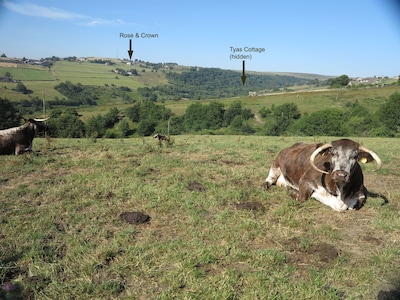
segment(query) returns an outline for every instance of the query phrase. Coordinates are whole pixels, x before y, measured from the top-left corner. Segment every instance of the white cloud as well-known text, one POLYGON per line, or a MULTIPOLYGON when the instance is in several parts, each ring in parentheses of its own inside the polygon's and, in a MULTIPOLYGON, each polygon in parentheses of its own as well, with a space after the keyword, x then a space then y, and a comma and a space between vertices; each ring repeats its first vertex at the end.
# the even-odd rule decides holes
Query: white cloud
POLYGON ((35 17, 46 18, 56 20, 79 20, 79 24, 81 25, 93 27, 100 26, 108 26, 129 25, 129 24, 120 19, 110 20, 109 19, 93 18, 89 16, 82 15, 56 8, 57 7, 46 7, 31 3, 26 3, 28 2, 18 4, 5 0, 2 2, 3 6, 12 11, 21 14, 35 17))
POLYGON ((81 24, 83 25, 90 26, 98 26, 102 25, 107 26, 126 25, 129 25, 120 19, 113 20, 103 19, 92 19, 88 21, 81 24))
POLYGON ((70 19, 70 20, 74 19, 87 18, 81 15, 69 12, 53 7, 45 7, 30 3, 25 3, 17 4, 6 0, 2 3, 6 8, 10 10, 21 14, 26 15, 37 17, 41 17, 53 19, 70 19))

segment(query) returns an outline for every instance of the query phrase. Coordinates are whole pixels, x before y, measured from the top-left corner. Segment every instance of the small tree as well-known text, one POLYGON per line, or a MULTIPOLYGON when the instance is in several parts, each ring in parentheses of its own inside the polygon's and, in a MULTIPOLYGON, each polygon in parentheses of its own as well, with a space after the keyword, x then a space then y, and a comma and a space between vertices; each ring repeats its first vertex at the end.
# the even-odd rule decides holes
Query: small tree
POLYGON ((128 136, 130 132, 129 124, 127 120, 125 119, 124 119, 119 122, 117 127, 118 127, 119 136, 122 138, 124 138, 128 136))
POLYGON ((346 75, 342 75, 340 76, 335 78, 331 80, 330 81, 330 86, 333 88, 337 88, 344 87, 348 85, 350 81, 350 78, 346 75))
POLYGON ((28 94, 30 92, 22 82, 19 82, 16 87, 15 90, 16 91, 24 94, 28 94))
POLYGON ((106 130, 105 122, 104 117, 102 117, 99 113, 97 116, 93 116, 88 119, 85 126, 86 130, 86 135, 87 137, 96 138, 101 137, 105 134, 106 130))
POLYGON ((119 111, 117 108, 111 108, 108 113, 104 116, 104 126, 107 128, 112 128, 115 124, 119 122, 120 118, 119 111))

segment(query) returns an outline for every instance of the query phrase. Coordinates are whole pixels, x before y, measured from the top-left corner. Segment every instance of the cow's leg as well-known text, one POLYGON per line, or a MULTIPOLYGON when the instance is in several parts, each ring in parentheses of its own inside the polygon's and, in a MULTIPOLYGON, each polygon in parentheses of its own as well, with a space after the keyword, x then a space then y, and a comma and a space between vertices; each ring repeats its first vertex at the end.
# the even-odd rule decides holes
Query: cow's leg
POLYGON ((348 209, 354 209, 358 210, 359 209, 364 205, 366 197, 364 193, 359 193, 359 194, 353 197, 354 198, 347 199, 344 201, 345 203, 348 207, 348 209))
POLYGON ((27 152, 31 152, 32 150, 32 144, 27 144, 29 145, 16 145, 15 150, 15 155, 19 155, 24 153, 27 152))
POLYGON ((16 145, 15 148, 15 155, 18 155, 23 153, 24 151, 24 146, 20 145, 16 145))
POLYGON ((309 199, 313 193, 312 187, 311 187, 309 182, 306 180, 300 180, 299 185, 299 189, 298 196, 296 199, 300 201, 305 201, 309 199))
POLYGON ((312 193, 311 197, 312 197, 324 204, 331 207, 333 210, 341 212, 347 210, 349 206, 344 202, 341 200, 340 196, 335 196, 327 192, 323 187, 320 187, 312 193))
POLYGON ((293 188, 289 186, 287 186, 287 189, 290 196, 294 199, 298 200, 299 198, 299 192, 298 190, 293 188))
POLYGON ((280 168, 273 165, 272 165, 269 171, 268 177, 266 179, 263 185, 261 186, 265 189, 268 189, 271 185, 276 184, 278 180, 278 178, 282 177, 281 169, 280 168))

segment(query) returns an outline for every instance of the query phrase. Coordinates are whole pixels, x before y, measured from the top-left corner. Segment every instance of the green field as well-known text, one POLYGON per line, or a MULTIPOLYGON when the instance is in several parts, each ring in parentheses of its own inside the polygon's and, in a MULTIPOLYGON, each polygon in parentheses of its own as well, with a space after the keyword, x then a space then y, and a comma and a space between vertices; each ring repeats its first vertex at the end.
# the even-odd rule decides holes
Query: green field
POLYGON ((3 76, 6 72, 10 73, 13 79, 23 81, 52 81, 56 79, 51 75, 51 74, 48 69, 49 68, 41 67, 34 67, 26 65, 18 64, 18 68, 12 68, 4 67, 0 66, 0 75, 3 76))
POLYGON ((46 67, 26 65, 18 65, 18 68, 6 67, 0 67, 0 76, 4 76, 5 72, 9 72, 15 80, 20 80, 33 93, 26 95, 13 91, 18 83, 0 82, 0 89, 2 97, 15 101, 37 97, 42 98, 44 94, 45 98, 49 100, 57 98, 61 99, 65 97, 53 88, 61 82, 70 81, 75 84, 103 86, 106 85, 125 86, 130 88, 135 91, 138 87, 151 86, 160 84, 164 84, 167 82, 161 72, 153 72, 151 69, 138 66, 129 66, 121 62, 111 66, 107 66, 104 64, 91 63, 87 61, 81 63, 77 62, 57 61, 50 70, 46 67), (136 68, 140 76, 121 76, 113 72, 114 68, 118 68, 127 70, 136 68))
MULTIPOLYGON (((120 139, 34 139, 33 154, 18 156, 1 156, 0 191, 0 285, 15 288, 12 293, 0 288, 0 298, 5 299, 325 299, 374 299, 400 291, 400 217, 400 163, 400 144, 392 139, 376 138, 354 139, 378 153, 385 165, 376 173, 374 165, 363 165, 366 186, 371 194, 362 210, 339 213, 315 200, 299 203, 291 199, 286 192, 275 186, 264 192, 260 187, 267 175, 270 164, 279 150, 300 140, 294 137, 216 136, 175 136, 171 146, 159 146, 154 138, 120 139), (136 211, 149 215, 151 219, 149 223, 138 225, 128 224, 120 215, 136 211)), ((335 138, 309 137, 301 140, 327 142, 335 138)))

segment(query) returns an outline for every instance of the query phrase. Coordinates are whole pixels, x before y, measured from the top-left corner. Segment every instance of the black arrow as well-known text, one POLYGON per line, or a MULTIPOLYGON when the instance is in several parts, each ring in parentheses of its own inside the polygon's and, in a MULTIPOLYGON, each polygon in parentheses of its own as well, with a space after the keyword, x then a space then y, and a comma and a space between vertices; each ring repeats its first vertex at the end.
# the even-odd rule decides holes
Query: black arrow
POLYGON ((128 53, 131 61, 133 52, 132 49, 132 39, 130 39, 129 42, 129 48, 128 53))
POLYGON ((242 80, 243 85, 244 85, 246 80, 245 69, 245 60, 243 60, 243 69, 241 78, 242 80))

